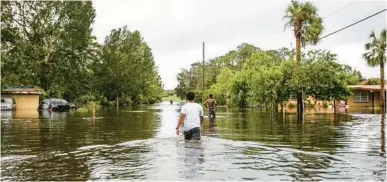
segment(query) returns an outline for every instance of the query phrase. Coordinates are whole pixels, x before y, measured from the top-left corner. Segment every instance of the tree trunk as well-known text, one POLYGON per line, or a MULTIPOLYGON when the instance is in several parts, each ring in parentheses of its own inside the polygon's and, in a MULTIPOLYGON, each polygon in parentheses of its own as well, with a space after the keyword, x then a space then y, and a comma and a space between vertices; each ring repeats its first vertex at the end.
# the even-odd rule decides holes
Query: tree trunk
POLYGON ((117 92, 116 101, 116 105, 118 111, 119 108, 119 97, 117 92))
POLYGON ((385 115, 386 114, 382 113, 381 124, 381 152, 384 153, 385 153, 385 147, 386 143, 385 138, 385 115))
POLYGON ((380 99, 380 106, 383 114, 384 113, 386 112, 385 105, 385 91, 384 86, 385 88, 384 77, 384 62, 382 61, 380 65, 380 74, 381 74, 380 78, 381 84, 380 99))
MULTIPOLYGON (((299 78, 301 62, 301 35, 300 31, 301 27, 299 23, 297 28, 296 26, 296 33, 295 31, 296 41, 296 57, 297 61, 296 68, 298 78, 297 82, 300 83, 299 78)), ((298 121, 302 121, 303 119, 303 108, 302 97, 302 93, 299 89, 298 91, 297 96, 297 115, 298 121)))

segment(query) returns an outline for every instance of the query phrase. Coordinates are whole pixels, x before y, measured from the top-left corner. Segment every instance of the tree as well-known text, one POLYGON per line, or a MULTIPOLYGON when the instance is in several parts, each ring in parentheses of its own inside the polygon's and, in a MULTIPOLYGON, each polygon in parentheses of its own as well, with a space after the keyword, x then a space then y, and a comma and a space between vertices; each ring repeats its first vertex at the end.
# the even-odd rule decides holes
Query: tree
POLYGON ((346 73, 341 65, 334 61, 328 60, 316 60, 318 61, 311 62, 307 64, 303 65, 303 70, 305 77, 303 83, 305 86, 305 94, 312 96, 316 99, 325 100, 337 100, 345 98, 351 94, 351 92, 347 85, 348 74, 346 73))
POLYGON ((380 34, 380 38, 377 38, 374 31, 372 31, 369 37, 371 40, 369 43, 365 44, 365 48, 366 52, 363 54, 363 58, 366 60, 368 65, 372 67, 380 66, 380 84, 381 82, 380 106, 383 112, 385 112, 385 91, 384 87, 385 83, 384 76, 384 66, 386 62, 386 29, 383 29, 380 34))
POLYGON ((216 77, 216 83, 210 87, 210 89, 206 91, 206 95, 211 94, 213 94, 216 99, 218 104, 223 105, 231 105, 230 100, 230 96, 231 84, 232 84, 230 81, 233 77, 235 73, 235 72, 230 69, 226 67, 225 67, 220 70, 220 74, 216 77))
POLYGON ((364 85, 380 85, 381 84, 380 80, 381 82, 380 78, 370 78, 366 80, 366 84, 364 85))
MULTIPOLYGON (((297 72, 299 68, 301 63, 301 43, 304 47, 307 43, 316 44, 319 40, 319 38, 323 30, 322 20, 317 13, 317 8, 313 4, 309 2, 305 2, 305 3, 293 0, 290 4, 285 11, 285 15, 282 19, 286 19, 285 28, 293 28, 294 33, 296 40, 296 59, 298 64, 297 67, 297 72)), ((297 112, 299 120, 302 120, 303 116, 302 94, 300 90, 297 95, 297 112)), ((300 76, 297 74, 298 78, 300 76)))
POLYGON ((2 49, 2 78, 3 84, 10 85, 27 85, 40 87, 51 96, 60 96, 66 93, 71 96, 75 97, 85 93, 84 91, 88 89, 90 75, 87 71, 89 66, 93 59, 94 53, 94 38, 92 34, 91 24, 94 22, 95 12, 90 1, 16 1, 2 2, 2 15, 4 11, 4 18, 1 19, 2 27, 1 31, 2 37, 1 43, 2 49))
POLYGON ((359 84, 362 80, 363 78, 360 71, 358 71, 355 69, 353 70, 351 66, 347 65, 342 65, 344 72, 348 74, 347 84, 350 85, 355 85, 359 84))
POLYGON ((161 80, 158 74, 150 47, 143 40, 139 31, 129 31, 126 26, 124 27, 112 30, 110 35, 106 37, 105 42, 102 48, 101 62, 95 66, 96 70, 96 75, 100 83, 98 87, 100 93, 106 97, 108 101, 113 101, 115 100, 122 105, 133 103, 152 103, 161 99, 162 89, 162 85, 161 80))

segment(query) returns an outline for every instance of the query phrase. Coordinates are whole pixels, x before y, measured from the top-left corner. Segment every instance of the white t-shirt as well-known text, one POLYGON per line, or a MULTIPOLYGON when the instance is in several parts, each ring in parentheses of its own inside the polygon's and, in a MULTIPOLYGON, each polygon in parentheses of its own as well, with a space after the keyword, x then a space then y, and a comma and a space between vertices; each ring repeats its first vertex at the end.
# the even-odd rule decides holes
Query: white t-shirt
POLYGON ((182 106, 181 111, 182 114, 185 114, 184 121, 184 131, 188 131, 196 127, 200 127, 200 116, 203 116, 203 110, 202 106, 196 103, 186 103, 186 104, 182 106))

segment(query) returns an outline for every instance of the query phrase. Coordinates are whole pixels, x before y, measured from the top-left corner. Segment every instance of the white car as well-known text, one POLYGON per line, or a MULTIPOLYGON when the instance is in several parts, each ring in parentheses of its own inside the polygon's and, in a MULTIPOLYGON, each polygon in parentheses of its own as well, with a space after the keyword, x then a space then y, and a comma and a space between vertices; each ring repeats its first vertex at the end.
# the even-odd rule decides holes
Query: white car
POLYGON ((16 103, 14 99, 13 98, 3 97, 1 98, 1 102, 0 106, 1 110, 14 110, 16 107, 16 103))

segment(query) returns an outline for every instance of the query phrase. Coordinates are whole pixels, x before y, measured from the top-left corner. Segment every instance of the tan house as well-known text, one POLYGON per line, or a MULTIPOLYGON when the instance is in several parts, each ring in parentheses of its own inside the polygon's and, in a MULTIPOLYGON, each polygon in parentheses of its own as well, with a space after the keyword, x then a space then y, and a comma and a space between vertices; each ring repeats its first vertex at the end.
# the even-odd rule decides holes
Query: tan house
MULTIPOLYGON (((381 92, 380 89, 381 85, 351 85, 348 87, 350 87, 353 93, 353 95, 349 96, 346 102, 346 104, 350 106, 351 107, 379 107, 381 102, 380 97, 381 92)), ((386 94, 387 86, 385 86, 385 97, 386 99, 386 94)))
POLYGON ((36 89, 34 88, 7 88, 2 90, 1 97, 7 97, 14 98, 16 103, 16 110, 25 109, 32 109, 37 110, 39 105, 39 97, 41 93, 36 89))

